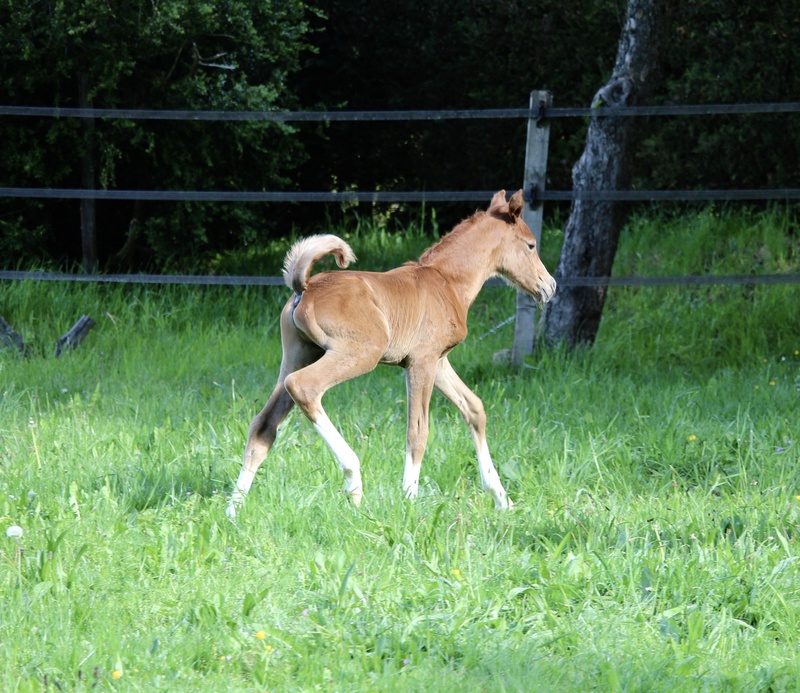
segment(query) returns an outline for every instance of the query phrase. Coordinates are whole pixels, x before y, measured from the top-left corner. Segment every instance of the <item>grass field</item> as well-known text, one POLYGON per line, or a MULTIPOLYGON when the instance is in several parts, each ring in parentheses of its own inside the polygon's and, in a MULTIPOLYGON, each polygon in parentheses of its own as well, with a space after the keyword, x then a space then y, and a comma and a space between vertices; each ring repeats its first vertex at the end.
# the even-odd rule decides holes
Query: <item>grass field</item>
MULTIPOLYGON (((520 371, 492 363, 492 355, 511 344, 512 326, 484 335, 514 312, 514 294, 507 288, 485 289, 472 309, 469 338, 451 354, 453 365, 487 405, 490 448, 516 508, 499 513, 480 488, 470 436, 455 410, 436 394, 419 499, 411 505, 401 493, 405 427, 405 383, 399 370, 383 368, 326 394, 327 410, 362 459, 366 499, 358 511, 346 500, 336 464, 309 424, 293 411, 234 525, 225 519, 226 500, 239 469, 248 424, 273 386, 280 357, 276 326, 287 289, 130 287, 8 282, 0 284, 0 312, 35 348, 28 360, 0 346, 0 688, 4 691, 704 691, 800 691, 800 289, 796 286, 612 289, 596 346, 580 353, 540 352, 520 371), (54 359, 54 341, 85 312, 98 322, 80 349, 54 359), (9 526, 22 527, 22 538, 6 537, 9 526)), ((785 212, 722 212, 712 209, 670 220, 635 218, 625 231, 614 273, 660 274, 799 271, 800 229, 785 212)), ((405 241, 376 231, 351 237, 361 268, 377 268, 416 256, 427 240, 412 232, 405 241)), ((553 270, 560 234, 548 230, 544 256, 553 270)))

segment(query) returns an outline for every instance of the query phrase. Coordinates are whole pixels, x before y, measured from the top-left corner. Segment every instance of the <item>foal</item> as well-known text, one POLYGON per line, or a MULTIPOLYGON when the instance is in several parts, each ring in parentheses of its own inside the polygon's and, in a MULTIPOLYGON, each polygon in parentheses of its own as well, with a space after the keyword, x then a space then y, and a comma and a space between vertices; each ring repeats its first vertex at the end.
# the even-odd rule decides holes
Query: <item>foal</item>
POLYGON ((280 321, 283 354, 277 384, 263 410, 252 420, 242 466, 227 512, 232 519, 275 440, 278 428, 296 402, 330 449, 344 474, 346 490, 358 506, 363 494, 359 459, 326 415, 321 402, 324 393, 333 386, 373 370, 380 363, 399 365, 406 370, 408 424, 403 488, 408 498, 417 496, 422 458, 427 443, 429 405, 434 387, 458 408, 472 432, 482 483, 500 509, 511 505, 492 461, 485 436, 486 417, 481 400, 462 382, 448 361, 447 354, 467 336, 467 312, 486 280, 498 274, 543 304, 553 296, 557 285, 539 258, 534 237, 522 218, 523 196, 520 189, 507 203, 504 190, 496 193, 486 211, 477 211, 424 253, 420 259, 384 273, 352 271, 323 272, 311 277, 312 265, 329 253, 343 269, 356 259, 349 245, 334 235, 311 236, 296 243, 285 258, 284 279, 294 293, 282 311, 280 321))

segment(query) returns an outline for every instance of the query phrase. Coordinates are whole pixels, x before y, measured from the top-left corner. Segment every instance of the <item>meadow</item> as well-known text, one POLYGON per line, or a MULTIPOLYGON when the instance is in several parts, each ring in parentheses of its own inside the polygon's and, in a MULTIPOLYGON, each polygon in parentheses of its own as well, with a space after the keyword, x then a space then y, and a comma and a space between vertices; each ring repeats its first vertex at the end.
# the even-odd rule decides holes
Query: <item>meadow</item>
MULTIPOLYGON (((225 505, 238 471, 249 422, 271 392, 279 364, 278 313, 289 292, 284 288, 125 286, 6 281, 0 284, 0 312, 34 348, 27 359, 0 345, 0 689, 11 692, 46 691, 780 691, 800 690, 800 290, 797 285, 612 288, 596 345, 577 352, 538 350, 520 370, 494 361, 493 354, 512 345, 513 325, 494 329, 514 312, 514 292, 508 287, 484 289, 471 312, 469 338, 451 354, 451 363, 486 404, 490 448, 515 508, 501 513, 481 490, 469 432, 452 406, 435 394, 419 499, 410 504, 401 491, 405 428, 405 384, 400 370, 384 367, 327 393, 326 410, 362 459, 366 497, 359 510, 346 500, 338 467, 317 434, 296 410, 289 416, 235 523, 226 520, 225 505), (78 350, 53 358, 54 342, 85 312, 98 322, 78 350)), ((800 226, 790 210, 745 211, 708 208, 671 217, 635 216, 624 231, 615 269, 617 275, 797 272, 800 267, 800 226)), ((433 237, 417 229, 400 235, 361 227, 347 232, 363 269, 379 269, 417 256, 433 237)), ((561 232, 546 228, 543 258, 554 271, 561 232)), ((264 252, 264 274, 275 274, 288 244, 264 252)))

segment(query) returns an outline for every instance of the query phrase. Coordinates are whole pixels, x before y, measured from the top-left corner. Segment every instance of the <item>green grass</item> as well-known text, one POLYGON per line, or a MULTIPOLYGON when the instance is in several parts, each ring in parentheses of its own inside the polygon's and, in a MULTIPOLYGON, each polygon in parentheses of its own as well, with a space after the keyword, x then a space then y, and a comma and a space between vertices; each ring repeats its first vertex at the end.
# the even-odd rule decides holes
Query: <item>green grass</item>
MULTIPOLYGON (((0 689, 6 691, 78 690, 175 691, 451 690, 502 691, 776 691, 800 689, 800 444, 800 313, 796 286, 612 289, 597 344, 590 351, 539 353, 520 371, 492 363, 492 354, 511 345, 511 325, 480 339, 515 310, 512 290, 486 289, 472 310, 469 339, 451 355, 455 367, 486 403, 492 454, 516 507, 501 513, 480 489, 470 438, 456 411, 436 394, 419 500, 410 505, 401 494, 406 390, 400 370, 383 368, 326 394, 326 408, 362 459, 366 496, 360 511, 346 502, 337 466, 309 424, 293 411, 234 525, 224 518, 226 499, 239 468, 247 426, 273 385, 280 358, 276 316, 287 293, 284 289, 125 287, 9 282, 0 284, 0 312, 35 348, 27 360, 0 346, 0 689), (53 359, 54 342, 84 312, 98 322, 80 349, 53 359), (12 523, 25 530, 19 545, 4 535, 12 523)), ((798 271, 798 225, 783 213, 739 214, 711 210, 673 220, 634 218, 623 236, 615 273, 663 274, 798 271)), ((419 233, 404 257, 397 239, 364 232, 350 239, 364 269, 418 254, 419 233)), ((558 246, 558 230, 548 230, 544 245, 558 246)))

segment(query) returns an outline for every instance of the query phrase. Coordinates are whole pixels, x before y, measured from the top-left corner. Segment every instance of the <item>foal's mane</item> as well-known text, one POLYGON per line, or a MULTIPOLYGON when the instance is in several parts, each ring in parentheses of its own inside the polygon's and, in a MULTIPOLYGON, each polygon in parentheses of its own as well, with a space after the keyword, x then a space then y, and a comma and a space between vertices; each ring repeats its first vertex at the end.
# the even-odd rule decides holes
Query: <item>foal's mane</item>
POLYGON ((467 230, 471 228, 486 215, 485 211, 480 210, 471 216, 463 220, 444 236, 435 244, 426 250, 419 258, 418 264, 423 265, 428 264, 436 259, 441 255, 449 252, 453 243, 459 239, 467 230))

